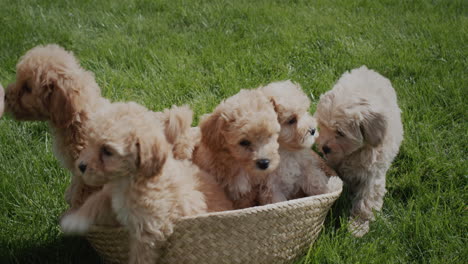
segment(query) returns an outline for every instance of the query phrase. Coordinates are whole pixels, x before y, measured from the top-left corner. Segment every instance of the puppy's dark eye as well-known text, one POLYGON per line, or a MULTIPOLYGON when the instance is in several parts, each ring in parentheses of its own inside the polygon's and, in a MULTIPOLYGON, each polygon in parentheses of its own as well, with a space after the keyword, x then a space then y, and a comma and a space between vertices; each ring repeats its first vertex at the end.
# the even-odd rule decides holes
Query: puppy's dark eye
POLYGON ((345 134, 341 131, 337 130, 339 131, 336 131, 337 135, 341 137, 345 137, 345 134))
POLYGON ((27 93, 31 93, 32 91, 31 87, 25 82, 22 87, 22 90, 27 93))
POLYGON ((113 154, 109 149, 108 147, 104 146, 101 148, 101 151, 102 155, 106 156, 110 156, 109 157, 113 155, 113 154))
POLYGON ((243 140, 239 142, 239 145, 246 147, 249 147, 251 144, 251 142, 247 140, 243 140))
POLYGON ((294 117, 292 118, 288 121, 289 126, 290 125, 292 125, 296 123, 297 122, 297 118, 295 117, 294 117))

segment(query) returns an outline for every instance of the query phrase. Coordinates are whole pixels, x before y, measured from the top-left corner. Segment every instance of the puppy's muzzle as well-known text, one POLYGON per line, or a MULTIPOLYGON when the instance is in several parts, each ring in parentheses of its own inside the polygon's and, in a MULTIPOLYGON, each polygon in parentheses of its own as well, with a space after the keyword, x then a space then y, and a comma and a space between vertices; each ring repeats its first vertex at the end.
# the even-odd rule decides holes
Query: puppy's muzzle
POLYGON ((85 173, 87 166, 85 163, 81 162, 80 163, 78 166, 79 170, 83 173, 85 173))
POLYGON ((264 170, 266 170, 269 166, 270 160, 268 159, 260 159, 256 161, 256 165, 259 169, 264 170))
POLYGON ((331 149, 326 145, 322 147, 322 150, 324 154, 329 154, 331 151, 331 149))

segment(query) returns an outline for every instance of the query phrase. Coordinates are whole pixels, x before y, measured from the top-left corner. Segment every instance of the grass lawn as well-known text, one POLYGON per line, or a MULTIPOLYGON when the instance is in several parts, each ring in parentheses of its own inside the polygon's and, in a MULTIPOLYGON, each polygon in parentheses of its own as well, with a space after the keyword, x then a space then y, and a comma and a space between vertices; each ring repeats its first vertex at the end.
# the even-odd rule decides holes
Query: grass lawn
MULTIPOLYGON (((399 1, 389 0, 249 1, 128 0, 124 1, 96 0, 0 0, 0 82, 5 86, 15 78, 15 63, 29 49, 40 44, 57 43, 74 52, 85 68, 94 72, 105 96, 115 100, 133 100, 157 111, 175 104, 188 103, 198 116, 211 111, 222 99, 234 94, 241 88, 251 88, 277 80, 291 79, 300 83, 316 105, 320 94, 328 90, 343 72, 364 64, 389 78, 395 87, 403 113, 405 137, 401 150, 387 176, 388 191, 382 213, 372 225, 370 233, 361 239, 353 238, 345 229, 349 203, 343 195, 327 218, 324 231, 299 263, 468 263, 468 192, 467 188, 468 110, 467 100, 468 92, 468 2, 464 0, 430 0, 399 1)), ((6 116, 0 123, 0 263, 99 263, 99 258, 86 241, 76 237, 63 237, 58 226, 58 217, 66 207, 62 194, 71 179, 69 173, 61 168, 51 152, 51 139, 46 124, 37 122, 19 123, 6 116)))

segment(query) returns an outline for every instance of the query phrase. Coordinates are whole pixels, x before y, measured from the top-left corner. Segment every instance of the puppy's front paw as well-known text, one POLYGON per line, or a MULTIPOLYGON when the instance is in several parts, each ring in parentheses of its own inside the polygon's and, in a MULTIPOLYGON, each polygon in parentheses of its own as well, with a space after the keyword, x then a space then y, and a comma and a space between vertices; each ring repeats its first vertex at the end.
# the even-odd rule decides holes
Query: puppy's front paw
POLYGON ((60 225, 63 232, 67 234, 85 234, 89 229, 91 225, 91 221, 87 218, 79 215, 75 213, 76 214, 71 214, 64 216, 61 220, 60 225))
POLYGON ((338 177, 337 176, 333 176, 329 178, 327 185, 328 190, 331 192, 333 192, 338 191, 342 189, 343 184, 342 180, 338 177))
POLYGON ((350 219, 350 222, 348 228, 352 235, 359 238, 363 236, 368 233, 369 229, 369 225, 370 221, 366 220, 358 219, 350 219))

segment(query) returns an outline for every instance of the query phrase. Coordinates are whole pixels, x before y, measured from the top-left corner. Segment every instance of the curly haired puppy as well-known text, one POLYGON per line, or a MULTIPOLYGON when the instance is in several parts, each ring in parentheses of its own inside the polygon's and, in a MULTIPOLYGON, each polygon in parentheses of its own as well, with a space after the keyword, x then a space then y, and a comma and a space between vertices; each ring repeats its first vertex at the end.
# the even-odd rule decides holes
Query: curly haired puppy
POLYGON ((38 46, 28 51, 20 60, 16 67, 16 81, 8 86, 5 97, 6 111, 11 113, 16 120, 33 120, 48 121, 53 135, 54 154, 60 161, 63 166, 72 172, 72 182, 65 195, 67 202, 73 207, 78 207, 95 188, 89 188, 83 184, 74 165, 84 144, 85 125, 91 113, 102 106, 108 104, 107 100, 101 97, 101 93, 92 73, 83 69, 71 52, 66 51, 58 45, 49 45, 45 46, 38 46))
MULTIPOLYGON (((299 85, 289 81, 285 81, 272 83, 259 89, 272 101, 276 111, 281 128, 278 140, 279 144, 280 163, 278 167, 274 172, 270 174, 266 183, 262 188, 259 194, 260 204, 266 204, 279 202, 302 197, 326 193, 341 188, 342 182, 337 178, 332 178, 330 182, 326 172, 331 172, 331 169, 322 170, 322 167, 326 166, 323 161, 311 148, 318 134, 316 120, 309 114, 310 100, 304 93, 299 85)), ((333 176, 338 175, 332 172, 333 176)))
POLYGON ((88 145, 81 153, 77 165, 86 183, 93 186, 104 186, 103 190, 92 195, 78 211, 65 217, 61 223, 63 231, 83 233, 87 231, 91 223, 104 214, 99 207, 105 200, 111 200, 112 208, 119 222, 128 229, 131 238, 130 251, 130 263, 154 263, 158 256, 158 249, 173 230, 175 221, 182 217, 206 212, 232 209, 232 204, 225 195, 221 187, 207 177, 205 173, 188 161, 181 161, 173 158, 171 145, 167 140, 160 122, 154 118, 154 113, 135 103, 115 103, 97 113, 90 123, 90 131, 88 145))
POLYGON ((344 74, 330 91, 321 96, 315 115, 319 123, 320 135, 317 140, 320 149, 324 154, 329 165, 334 168, 349 187, 354 197, 351 212, 351 230, 357 236, 361 236, 369 231, 369 222, 374 219, 373 210, 380 211, 383 204, 383 198, 386 192, 385 185, 387 171, 398 152, 403 136, 403 129, 396 94, 389 80, 374 71, 363 66, 344 74))
POLYGON ((278 139, 280 129, 274 109, 267 97, 257 90, 241 90, 239 93, 229 98, 216 107, 213 113, 205 116, 200 124, 201 134, 201 142, 195 150, 193 159, 196 164, 215 178, 224 188, 229 197, 234 203, 234 208, 245 208, 255 205, 256 189, 259 185, 279 164, 278 139))
POLYGON ((2 86, 0 84, 0 118, 2 117, 4 109, 4 90, 2 86))

